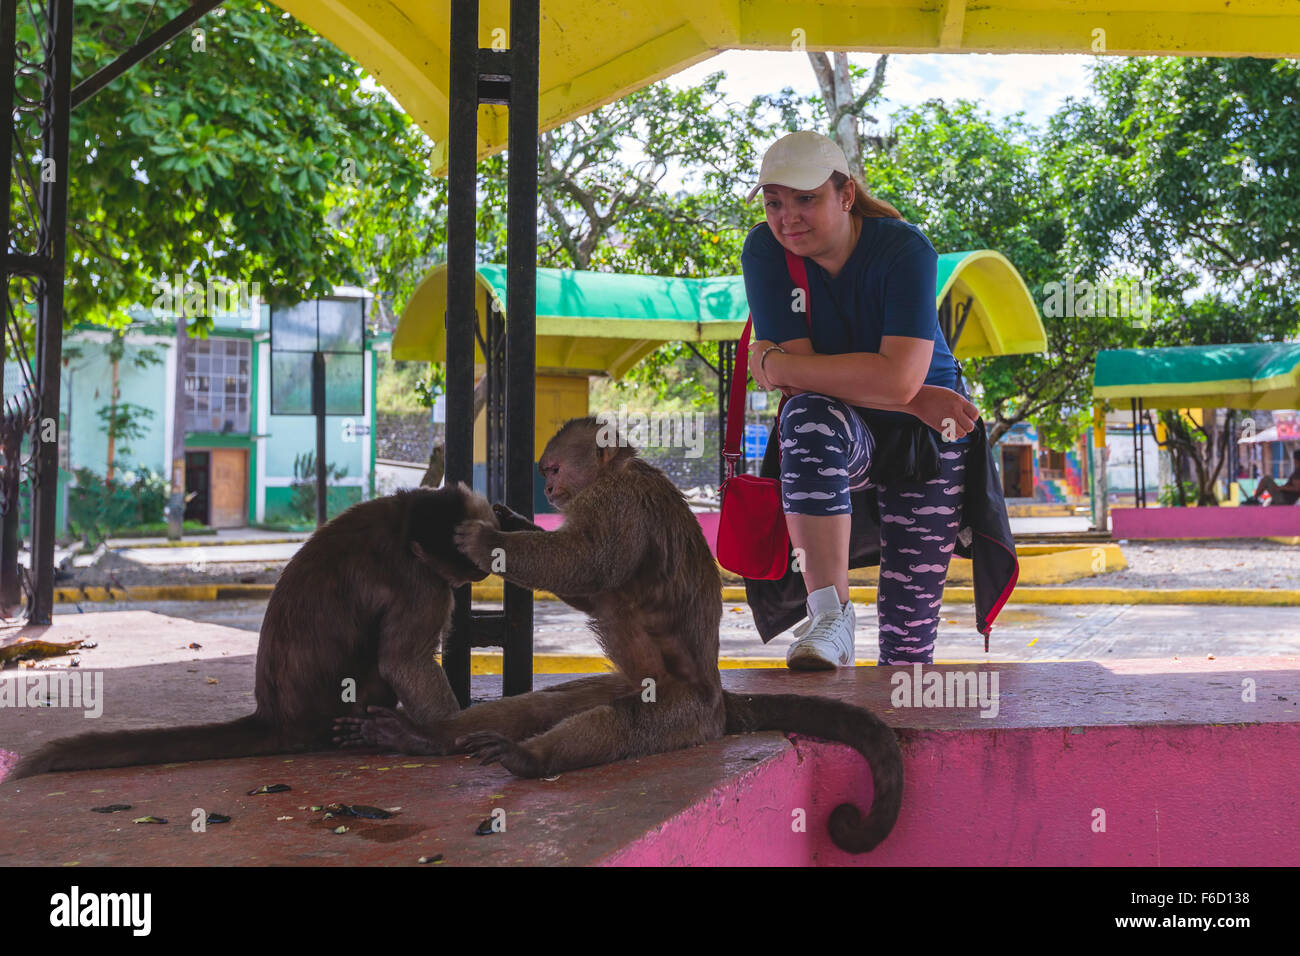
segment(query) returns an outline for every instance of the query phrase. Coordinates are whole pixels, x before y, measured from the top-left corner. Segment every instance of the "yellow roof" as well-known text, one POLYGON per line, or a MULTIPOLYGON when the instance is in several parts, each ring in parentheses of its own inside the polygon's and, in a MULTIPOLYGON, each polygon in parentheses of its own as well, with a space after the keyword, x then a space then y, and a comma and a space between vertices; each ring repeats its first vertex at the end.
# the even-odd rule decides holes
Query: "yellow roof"
MULTIPOLYGON (((796 42, 811 50, 856 50, 882 53, 988 52, 1286 56, 1300 56, 1300 21, 1295 0, 1030 0, 991 0, 972 5, 960 0, 670 0, 659 3, 598 0, 541 0, 539 130, 548 130, 726 49, 792 51, 796 42)), ((447 154, 450 0, 276 0, 279 6, 353 56, 384 85, 435 142, 434 168, 444 174, 447 154)), ((509 0, 470 0, 479 3, 480 47, 508 47, 509 0)), ((478 129, 480 158, 505 148, 507 107, 482 105, 478 129)))

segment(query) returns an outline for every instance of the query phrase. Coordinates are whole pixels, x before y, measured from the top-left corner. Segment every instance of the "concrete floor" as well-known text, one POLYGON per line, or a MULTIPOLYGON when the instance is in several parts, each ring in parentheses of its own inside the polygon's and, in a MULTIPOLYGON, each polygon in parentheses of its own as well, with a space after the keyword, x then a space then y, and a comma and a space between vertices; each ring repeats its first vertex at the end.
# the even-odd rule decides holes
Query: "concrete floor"
MULTIPOLYGON (((410 864, 440 853, 445 864, 582 864, 616 860, 686 815, 696 814, 696 824, 648 851, 676 862, 762 862, 764 818, 789 835, 791 780, 833 791, 814 823, 841 797, 863 796, 865 764, 849 750, 787 739, 777 732, 724 738, 696 748, 562 774, 552 780, 522 780, 466 757, 420 758, 333 752, 56 774, 0 784, 5 829, 0 865, 410 864), (310 808, 335 801, 393 810, 389 820, 328 819, 310 808), (198 833, 190 828, 196 810, 229 814, 233 820, 198 833), (474 830, 500 811, 507 831, 479 837, 474 830), (706 836, 730 853, 753 851, 735 859, 700 854, 706 836), (290 785, 289 792, 253 796, 249 790, 276 782, 290 785), (122 803, 132 809, 114 814, 90 813, 92 807, 122 803), (761 774, 776 763, 781 785, 764 786, 761 774), (145 814, 165 818, 166 825, 133 824, 145 814)), ((988 720, 974 707, 894 704, 891 669, 861 668, 795 675, 780 669, 723 672, 724 683, 734 691, 819 694, 867 705, 899 730, 912 776, 899 831, 869 862, 901 864, 952 859, 965 848, 981 848, 987 865, 990 820, 1000 814, 998 854, 1018 847, 1016 862, 1089 862, 1076 844, 1096 845, 1086 825, 1070 818, 1080 808, 1100 805, 1143 817, 1130 827, 1146 841, 1132 860, 1196 864, 1272 860, 1295 851, 1295 817, 1279 801, 1294 794, 1294 747, 1300 658, 1291 657, 1105 661, 999 667, 998 712, 988 720), (1117 807, 1126 773, 1137 773, 1155 754, 1166 762, 1150 770, 1156 793, 1117 807), (1212 844, 1219 856, 1205 856, 1205 819, 1220 819, 1230 806, 1235 817, 1212 844), (1195 782, 1185 781, 1191 733, 1207 737, 1192 750, 1208 754, 1195 782), (1075 793, 1078 774, 1068 759, 1092 745, 1087 785, 1075 793), (1151 802, 1166 813, 1153 838, 1143 816, 1151 802), (1217 763, 1235 754, 1241 764, 1216 779, 1217 763), (1133 769, 1117 774, 1114 755, 1123 751, 1133 769), (1247 676, 1259 691, 1248 701, 1240 690, 1247 676), (956 747, 970 750, 955 772, 956 747), (1266 772, 1266 754, 1282 764, 1266 772)), ((141 610, 123 610, 59 616, 41 635, 52 642, 91 635, 100 644, 80 654, 80 673, 103 673, 103 718, 89 721, 73 707, 0 707, 0 771, 41 742, 76 732, 218 721, 251 711, 255 633, 141 610)), ((846 862, 819 848, 805 862, 846 862)), ((1127 836, 1106 863, 1135 853, 1127 836)), ((486 697, 493 679, 477 678, 474 690, 486 697)), ((11 668, 0 679, 13 681, 33 672, 11 668)), ((538 685, 564 678, 539 675, 538 685)))
MULTIPOLYGON (((983 652, 983 638, 975 630, 973 604, 944 605, 936 660, 1025 661, 1130 658, 1203 658, 1207 656, 1272 656, 1300 651, 1300 615, 1295 607, 1236 607, 1205 605, 1013 605, 1002 610, 992 629, 989 655, 983 652)), ((89 603, 79 606, 85 613, 154 611, 180 620, 220 624, 249 633, 242 639, 232 636, 241 653, 253 654, 266 600, 234 600, 209 602, 89 603)), ((600 654, 599 647, 585 624, 585 616, 557 601, 534 602, 536 654, 600 654)), ((764 646, 758 638, 748 606, 737 601, 725 604, 720 640, 723 657, 783 658, 790 638, 783 635, 764 646)), ((856 604, 858 662, 874 662, 878 652, 875 605, 856 604)), ((78 605, 55 605, 57 615, 78 614, 78 605)))

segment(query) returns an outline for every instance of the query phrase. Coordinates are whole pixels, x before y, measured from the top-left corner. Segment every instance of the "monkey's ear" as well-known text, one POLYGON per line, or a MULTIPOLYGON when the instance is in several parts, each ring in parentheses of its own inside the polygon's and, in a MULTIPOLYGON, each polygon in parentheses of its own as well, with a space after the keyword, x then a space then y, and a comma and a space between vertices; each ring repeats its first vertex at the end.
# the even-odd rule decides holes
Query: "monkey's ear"
POLYGON ((459 481, 456 486, 463 500, 465 516, 471 518, 476 518, 486 522, 495 528, 500 529, 499 520, 489 500, 485 497, 476 493, 463 481, 459 481))
POLYGON ((454 588, 473 581, 481 581, 487 577, 488 573, 475 568, 466 561, 452 562, 425 551, 418 541, 411 540, 409 549, 417 559, 431 567, 454 588))
POLYGON ((637 454, 637 449, 630 445, 616 445, 602 446, 598 445, 596 449, 597 462, 602 469, 611 468, 616 471, 621 469, 637 454))

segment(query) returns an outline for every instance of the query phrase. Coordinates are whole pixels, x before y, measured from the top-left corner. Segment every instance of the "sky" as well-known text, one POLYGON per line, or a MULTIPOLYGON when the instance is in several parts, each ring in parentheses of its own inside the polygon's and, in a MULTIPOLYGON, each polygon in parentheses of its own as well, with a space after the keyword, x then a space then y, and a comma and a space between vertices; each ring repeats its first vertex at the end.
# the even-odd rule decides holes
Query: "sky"
MULTIPOLYGON (((981 54, 891 54, 887 68, 883 100, 874 113, 887 131, 889 117, 902 107, 916 105, 933 98, 976 100, 999 120, 1024 110, 1023 120, 1041 128, 1068 96, 1089 97, 1089 65, 1096 57, 1077 55, 981 54)), ((776 93, 788 85, 802 95, 821 95, 806 53, 730 50, 666 78, 670 85, 680 88, 701 82, 708 75, 721 69, 727 76, 719 87, 731 100, 744 103, 760 93, 776 93)), ((689 187, 678 168, 670 167, 660 185, 668 191, 689 187)), ((874 54, 850 53, 850 63, 872 71, 878 56, 874 54)), ((635 144, 629 144, 623 160, 630 162, 642 158, 635 144)), ((854 84, 859 93, 868 81, 865 77, 854 84)))
MULTIPOLYGON (((983 54, 891 54, 887 69, 882 120, 900 107, 915 105, 933 98, 978 100, 997 117, 1008 117, 1023 109, 1026 121, 1041 126, 1069 95, 1084 98, 1089 95, 1089 65, 1096 57, 1079 55, 983 54)), ((820 93, 806 53, 731 50, 679 72, 667 81, 677 87, 699 82, 707 75, 720 69, 728 75, 721 87, 732 97, 744 101, 762 92, 776 92, 787 85, 804 94, 820 93)), ((875 54, 851 53, 850 63, 871 70, 878 58, 875 54)))

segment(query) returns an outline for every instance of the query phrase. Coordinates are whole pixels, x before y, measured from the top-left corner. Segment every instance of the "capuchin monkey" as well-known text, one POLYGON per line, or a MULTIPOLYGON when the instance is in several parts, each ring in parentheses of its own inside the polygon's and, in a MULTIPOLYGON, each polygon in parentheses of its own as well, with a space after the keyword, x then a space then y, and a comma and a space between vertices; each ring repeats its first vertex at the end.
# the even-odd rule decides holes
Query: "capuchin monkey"
POLYGON ((7 780, 48 772, 332 749, 332 719, 348 713, 365 714, 367 705, 401 706, 415 725, 430 724, 459 712, 459 705, 435 656, 451 623, 454 587, 487 577, 455 549, 453 531, 466 517, 494 530, 498 523, 488 501, 461 483, 455 488, 406 491, 354 505, 316 531, 287 563, 269 599, 260 632, 256 663, 254 714, 226 723, 141 730, 90 733, 51 742, 19 761, 7 780))
POLYGON ((828 828, 835 845, 850 852, 867 852, 889 835, 901 807, 903 761, 894 731, 870 711, 834 700, 812 696, 735 694, 723 691, 717 662, 722 611, 720 574, 699 524, 682 495, 665 474, 640 458, 608 425, 589 417, 568 421, 548 443, 539 461, 548 500, 566 517, 558 531, 544 531, 503 506, 495 506, 499 526, 476 518, 462 522, 454 535, 459 548, 483 571, 501 558, 503 579, 530 589, 549 591, 592 617, 591 626, 617 672, 582 678, 535 692, 484 703, 424 726, 391 709, 371 708, 370 716, 337 719, 338 744, 417 754, 444 754, 466 750, 521 777, 537 777, 697 745, 731 734, 770 730, 801 733, 847 743, 865 756, 873 771, 874 801, 865 821, 851 803, 835 808, 828 828))

